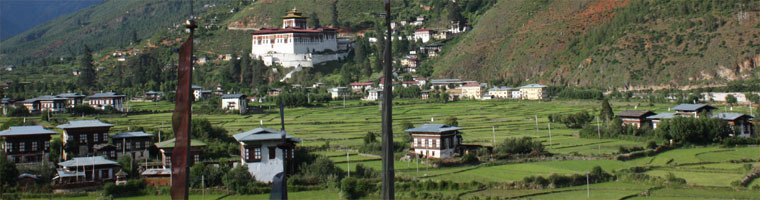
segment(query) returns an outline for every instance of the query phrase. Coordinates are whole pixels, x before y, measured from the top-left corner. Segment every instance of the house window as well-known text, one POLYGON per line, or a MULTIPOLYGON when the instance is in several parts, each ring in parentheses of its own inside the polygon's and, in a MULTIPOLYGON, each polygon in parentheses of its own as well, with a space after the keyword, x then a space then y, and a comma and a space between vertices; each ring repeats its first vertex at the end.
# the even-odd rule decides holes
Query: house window
POLYGON ((19 145, 19 150, 20 152, 24 152, 25 150, 25 142, 20 142, 19 145))
POLYGON ((140 149, 141 147, 141 143, 139 142, 135 142, 135 147, 136 145, 135 149, 140 149))
POLYGON ((81 135, 80 136, 80 143, 85 144, 87 143, 87 135, 85 134, 81 135))
POLYGON ((108 133, 103 133, 103 137, 101 138, 103 138, 103 142, 107 142, 107 139, 105 138, 108 138, 108 133))
POLYGON ((5 153, 6 152, 11 152, 13 148, 13 145, 12 144, 14 143, 6 142, 4 146, 5 153))
POLYGON ((245 156, 244 158, 247 160, 251 160, 250 155, 250 149, 246 148, 244 149, 245 153, 244 152, 245 156))
POLYGON ((94 138, 93 137, 93 142, 98 142, 99 138, 99 136, 98 138, 99 134, 93 134, 94 138))
POLYGON ((276 147, 272 146, 273 147, 268 147, 269 149, 268 148, 269 152, 269 159, 275 159, 276 155, 276 147))
POLYGON ((44 146, 45 150, 49 150, 50 146, 50 142, 49 141, 45 141, 44 143, 45 147, 44 146))
POLYGON ((197 163, 201 160, 200 159, 199 154, 195 154, 194 157, 194 162, 197 163))
POLYGON ((439 140, 437 139, 432 141, 433 145, 431 146, 435 147, 439 147, 439 140))
POLYGON ((254 160, 261 160, 262 155, 260 154, 262 154, 261 149, 261 147, 256 147, 255 150, 254 156, 254 160))
POLYGON ((111 151, 110 153, 111 157, 110 155, 111 158, 115 158, 115 151, 111 151))
POLYGON ((33 141, 32 144, 32 151, 37 151, 38 147, 38 145, 37 141, 33 141))
POLYGON ((122 143, 117 143, 116 146, 117 150, 121 150, 122 146, 122 143))
POLYGON ((147 148, 150 146, 149 143, 149 141, 144 141, 144 147, 147 148))
POLYGON ((132 143, 125 143, 125 148, 126 150, 130 150, 132 145, 130 144, 132 143))

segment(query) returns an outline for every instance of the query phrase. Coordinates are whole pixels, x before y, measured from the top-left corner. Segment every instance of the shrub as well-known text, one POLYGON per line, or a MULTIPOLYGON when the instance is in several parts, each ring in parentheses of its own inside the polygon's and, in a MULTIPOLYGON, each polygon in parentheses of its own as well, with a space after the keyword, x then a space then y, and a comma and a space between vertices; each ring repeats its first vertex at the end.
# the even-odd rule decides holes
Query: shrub
POLYGON ((248 171, 247 165, 240 165, 228 171, 223 177, 222 180, 225 186, 230 190, 235 192, 239 194, 245 194, 249 193, 249 187, 250 183, 255 182, 255 179, 248 171))
POLYGON ((649 149, 656 149, 658 145, 657 145, 655 141, 649 141, 648 140, 647 145, 646 147, 649 149))
POLYGON ((363 179, 358 179, 350 177, 344 178, 341 182, 341 191, 344 198, 349 199, 358 199, 365 196, 370 193, 376 191, 376 185, 373 180, 363 179))
POLYGON ((530 137, 525 137, 521 138, 507 138, 501 143, 496 146, 495 151, 500 154, 508 154, 506 155, 515 154, 541 153, 544 152, 544 148, 543 144, 539 141, 535 141, 530 137))
POLYGON ((104 187, 104 195, 108 196, 119 197, 133 195, 141 194, 146 187, 146 182, 142 179, 129 179, 126 184, 119 185, 115 185, 112 183, 107 183, 104 187))
POLYGON ((587 112, 583 111, 578 113, 570 114, 553 114, 549 116, 549 120, 555 122, 559 122, 564 123, 566 127, 571 128, 581 128, 593 120, 593 117, 587 112))
POLYGON ((367 167, 362 164, 357 164, 356 167, 355 173, 357 177, 368 178, 375 178, 380 177, 380 172, 370 167, 367 167))

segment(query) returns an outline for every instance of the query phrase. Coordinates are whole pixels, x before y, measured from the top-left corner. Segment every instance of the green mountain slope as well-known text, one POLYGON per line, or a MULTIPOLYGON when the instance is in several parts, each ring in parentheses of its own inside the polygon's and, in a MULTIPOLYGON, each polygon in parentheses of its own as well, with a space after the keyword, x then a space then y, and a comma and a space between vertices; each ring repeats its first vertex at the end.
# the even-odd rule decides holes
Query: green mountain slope
POLYGON ((454 77, 511 84, 534 82, 554 85, 587 86, 606 88, 657 88, 673 86, 718 84, 731 80, 754 79, 760 75, 753 68, 760 66, 760 39, 757 31, 760 26, 760 2, 747 0, 673 0, 669 1, 633 0, 578 0, 574 1, 524 0, 500 1, 482 16, 472 31, 448 43, 444 54, 428 63, 435 67, 434 77, 454 77))
MULTIPOLYGON (((150 37, 158 30, 165 29, 173 24, 180 23, 190 15, 190 4, 179 1, 161 1, 157 0, 135 1, 126 1, 110 0, 52 20, 11 38, 0 43, 0 59, 7 63, 19 63, 23 61, 30 61, 49 56, 76 56, 85 44, 97 51, 104 48, 118 48, 128 46, 131 42, 150 37)), ((204 12, 204 1, 195 1, 196 12, 200 13, 204 12)))

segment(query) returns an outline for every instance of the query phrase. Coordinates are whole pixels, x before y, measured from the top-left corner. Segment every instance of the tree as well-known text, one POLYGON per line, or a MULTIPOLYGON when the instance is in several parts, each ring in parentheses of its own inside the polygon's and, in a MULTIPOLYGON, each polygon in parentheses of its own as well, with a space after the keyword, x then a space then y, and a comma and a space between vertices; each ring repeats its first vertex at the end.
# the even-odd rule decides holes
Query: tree
POLYGON ((453 116, 450 116, 446 118, 445 123, 446 125, 451 126, 459 126, 457 117, 453 116))
POLYGON ((0 192, 5 192, 5 187, 8 186, 14 186, 16 183, 16 179, 19 175, 19 172, 15 164, 7 159, 7 157, 4 152, 0 152, 0 192))
POLYGON ((240 77, 240 84, 242 85, 249 84, 251 83, 250 79, 252 76, 251 60, 249 56, 243 55, 242 57, 241 55, 240 66, 240 73, 239 71, 240 77))
POLYGON ((249 184, 255 180, 254 176, 249 173, 247 165, 239 165, 232 169, 225 174, 222 179, 223 184, 230 190, 234 191, 239 194, 243 194, 247 193, 249 184))
POLYGON ((131 178, 134 177, 138 177, 138 170, 136 166, 133 166, 134 162, 134 161, 131 156, 132 155, 123 155, 118 161, 118 162, 121 166, 121 169, 129 175, 127 176, 131 178))
POLYGON ((364 144, 367 144, 377 142, 376 136, 375 133, 371 132, 366 132, 368 133, 364 136, 363 141, 364 139, 364 144))
POLYGON ((360 198, 365 196, 370 193, 374 192, 376 189, 376 184, 372 183, 365 179, 359 179, 351 177, 347 177, 349 178, 344 178, 341 182, 341 188, 342 196, 347 199, 351 200, 360 198))
POLYGON ((402 131, 403 130, 405 130, 409 129, 414 128, 414 126, 411 122, 407 121, 403 121, 401 124, 402 131))
POLYGON ((316 13, 312 12, 310 14, 310 18, 312 18, 308 20, 308 27, 316 28, 320 28, 321 27, 319 18, 318 17, 316 13))
POLYGON ((737 103, 737 98, 733 95, 730 94, 725 97, 726 103, 731 104, 729 105, 733 105, 737 103))
POLYGON ((62 150, 63 144, 61 138, 54 138, 50 144, 50 151, 49 160, 57 163, 58 162, 60 161, 60 158, 62 154, 62 150))
POLYGON ((455 4, 457 3, 449 3, 446 7, 447 17, 448 21, 452 23, 460 24, 460 25, 464 23, 464 18, 461 14, 461 11, 458 5, 455 4))
POLYGON ((96 77, 94 68, 92 62, 93 62, 91 49, 85 45, 84 53, 80 59, 79 64, 79 69, 80 73, 78 83, 81 87, 90 88, 95 85, 96 77))
POLYGON ((606 121, 610 120, 614 118, 614 114, 610 104, 609 103, 608 99, 605 98, 602 102, 602 106, 600 114, 600 119, 606 121))

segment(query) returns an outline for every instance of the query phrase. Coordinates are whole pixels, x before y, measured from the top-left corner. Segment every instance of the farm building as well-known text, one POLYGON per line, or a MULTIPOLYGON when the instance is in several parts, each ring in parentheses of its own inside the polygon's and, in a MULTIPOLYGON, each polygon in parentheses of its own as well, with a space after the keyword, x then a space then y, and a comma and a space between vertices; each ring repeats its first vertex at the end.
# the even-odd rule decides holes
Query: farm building
POLYGON ((264 128, 257 128, 255 129, 233 135, 234 138, 239 142, 240 146, 241 164, 246 164, 250 173, 260 182, 272 182, 275 175, 283 171, 284 163, 285 159, 289 160, 293 160, 293 151, 295 147, 295 143, 299 143, 301 140, 283 132, 264 128))
POLYGON ((414 152, 413 153, 422 157, 433 158, 449 158, 457 156, 457 148, 461 145, 462 137, 460 132, 461 128, 459 127, 440 124, 424 124, 418 127, 405 130, 405 132, 410 133, 413 139, 410 150, 414 152))
POLYGON ((720 113, 712 115, 712 118, 717 118, 726 121, 731 127, 734 136, 747 137, 754 135, 754 131, 753 126, 751 122, 754 117, 752 116, 740 113, 720 113))
POLYGON ((104 123, 98 120, 75 120, 68 123, 57 126, 57 128, 63 129, 63 142, 64 146, 69 145, 75 145, 76 147, 70 152, 63 151, 63 155, 64 161, 70 157, 79 156, 90 156, 95 155, 96 152, 94 146, 99 145, 108 144, 108 133, 113 124, 104 123), (73 142, 75 144, 68 144, 69 141, 73 142), (74 155, 69 155, 70 153, 74 155))
POLYGON ((54 131, 45 129, 41 126, 11 126, 8 130, 0 131, 0 138, 4 141, 2 145, 3 152, 5 152, 7 159, 15 163, 38 163, 48 159, 50 152, 50 142, 51 136, 58 133, 54 131))
POLYGON ((243 114, 247 112, 247 106, 246 95, 240 94, 226 94, 221 97, 222 101, 222 110, 229 111, 237 111, 241 114, 243 114))
POLYGON ((625 110, 615 115, 620 118, 621 118, 623 127, 624 126, 633 126, 637 128, 641 128, 643 126, 647 127, 651 125, 651 120, 646 117, 652 116, 657 114, 656 113, 649 111, 647 111, 625 110))

